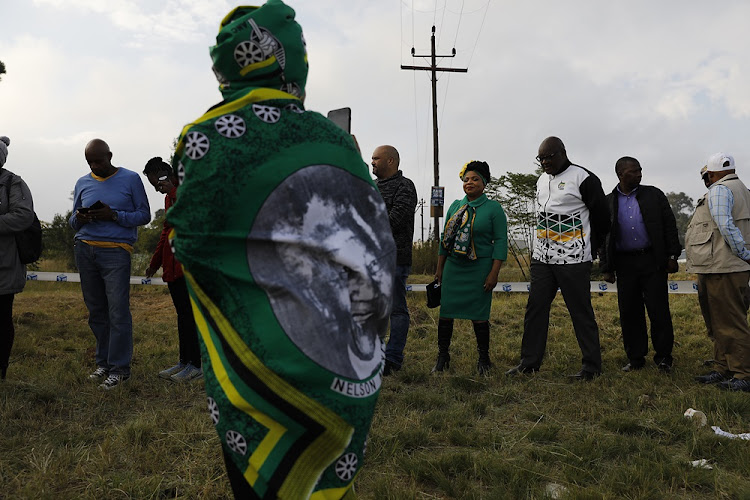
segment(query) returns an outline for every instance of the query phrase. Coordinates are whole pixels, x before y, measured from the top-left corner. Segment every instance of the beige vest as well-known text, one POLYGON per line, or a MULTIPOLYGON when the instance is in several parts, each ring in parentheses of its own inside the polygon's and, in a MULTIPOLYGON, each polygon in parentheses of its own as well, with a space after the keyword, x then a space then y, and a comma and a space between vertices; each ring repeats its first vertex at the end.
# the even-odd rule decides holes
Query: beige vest
MULTIPOLYGON (((750 270, 750 265, 732 253, 731 249, 722 236, 717 225, 711 216, 708 205, 708 193, 700 199, 686 231, 685 242, 687 258, 687 272, 703 274, 729 273, 746 271, 750 270)), ((732 192, 734 201, 731 213, 735 224, 740 231, 745 241, 745 247, 750 249, 750 193, 745 185, 739 179, 736 174, 730 174, 716 182, 728 187, 732 192)))

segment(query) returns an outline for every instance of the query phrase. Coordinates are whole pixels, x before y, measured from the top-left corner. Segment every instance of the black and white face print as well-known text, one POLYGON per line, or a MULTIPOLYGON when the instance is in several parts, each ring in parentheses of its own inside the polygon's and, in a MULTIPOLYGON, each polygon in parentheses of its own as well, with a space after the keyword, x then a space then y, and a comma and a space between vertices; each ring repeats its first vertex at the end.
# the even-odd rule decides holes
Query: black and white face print
POLYGON ((255 281, 265 290, 277 320, 290 340, 309 358, 326 369, 340 376, 356 380, 366 379, 377 371, 382 361, 382 340, 390 312, 393 270, 395 265, 395 248, 385 207, 379 194, 370 184, 339 168, 327 165, 313 165, 299 170, 288 177, 271 193, 257 213, 247 240, 248 265, 255 281))

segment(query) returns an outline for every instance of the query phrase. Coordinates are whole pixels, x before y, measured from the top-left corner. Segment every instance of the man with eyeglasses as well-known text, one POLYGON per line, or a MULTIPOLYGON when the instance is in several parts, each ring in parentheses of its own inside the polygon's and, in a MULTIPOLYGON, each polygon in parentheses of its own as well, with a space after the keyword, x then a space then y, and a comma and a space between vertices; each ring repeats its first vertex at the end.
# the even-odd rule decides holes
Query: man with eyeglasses
POLYGON ((548 137, 540 144, 537 159, 544 172, 537 181, 536 204, 537 224, 531 264, 531 281, 524 322, 520 364, 505 373, 509 376, 534 373, 539 370, 546 348, 551 304, 559 287, 571 317, 577 340, 582 353, 582 369, 570 378, 582 380, 591 380, 601 374, 601 358, 598 328, 591 303, 590 288, 590 273, 593 259, 610 226, 609 212, 600 180, 590 171, 569 161, 563 141, 556 137, 548 137))

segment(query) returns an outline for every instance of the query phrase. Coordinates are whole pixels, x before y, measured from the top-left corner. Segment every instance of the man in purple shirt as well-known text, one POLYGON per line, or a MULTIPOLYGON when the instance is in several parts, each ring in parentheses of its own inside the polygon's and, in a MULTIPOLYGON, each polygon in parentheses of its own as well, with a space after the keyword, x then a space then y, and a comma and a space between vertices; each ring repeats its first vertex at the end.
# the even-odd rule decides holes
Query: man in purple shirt
POLYGON ((628 363, 621 369, 627 372, 643 368, 648 350, 648 336, 644 307, 648 313, 651 326, 651 339, 655 353, 653 358, 660 372, 670 372, 673 363, 672 352, 674 337, 668 297, 667 274, 678 271, 677 259, 681 250, 675 218, 665 194, 658 188, 641 184, 642 170, 638 161, 631 157, 623 157, 616 162, 615 171, 620 182, 607 197, 611 216, 612 226, 600 255, 600 265, 605 281, 618 284, 618 301, 623 341, 628 363))

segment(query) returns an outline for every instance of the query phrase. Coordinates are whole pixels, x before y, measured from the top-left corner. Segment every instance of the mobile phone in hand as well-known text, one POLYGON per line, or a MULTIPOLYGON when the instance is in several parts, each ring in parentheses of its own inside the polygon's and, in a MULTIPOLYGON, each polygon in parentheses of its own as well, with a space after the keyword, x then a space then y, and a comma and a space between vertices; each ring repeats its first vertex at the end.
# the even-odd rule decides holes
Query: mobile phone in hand
POLYGON ((104 204, 99 200, 93 204, 89 207, 82 207, 78 209, 78 213, 83 214, 87 214, 90 210, 95 209, 103 208, 104 204))

